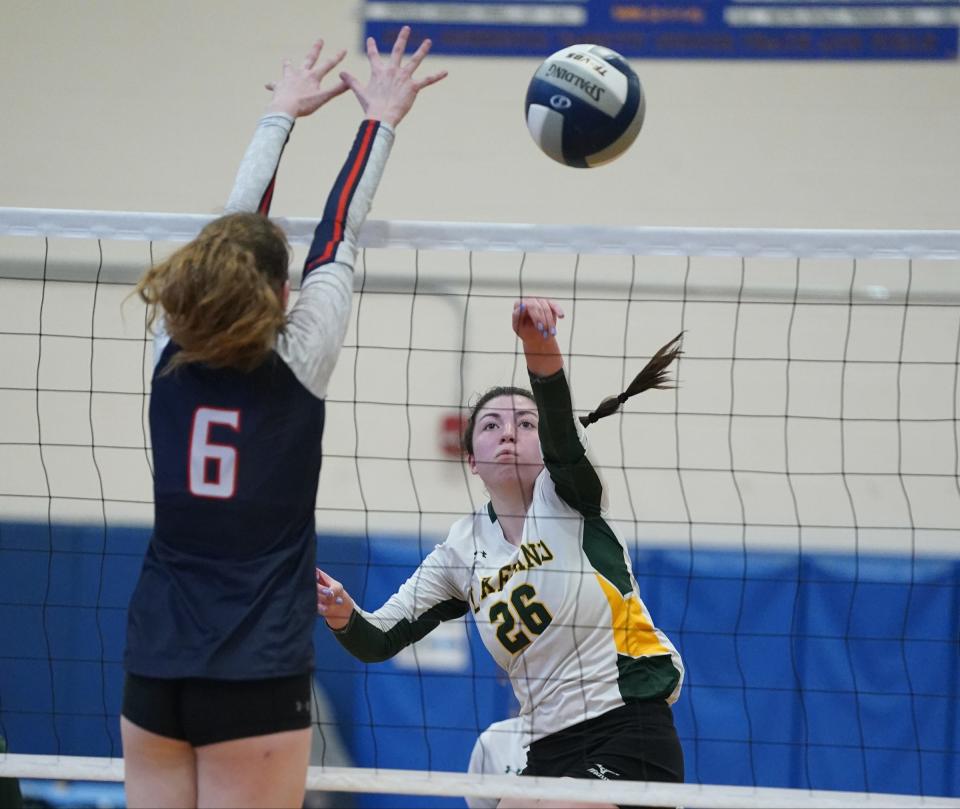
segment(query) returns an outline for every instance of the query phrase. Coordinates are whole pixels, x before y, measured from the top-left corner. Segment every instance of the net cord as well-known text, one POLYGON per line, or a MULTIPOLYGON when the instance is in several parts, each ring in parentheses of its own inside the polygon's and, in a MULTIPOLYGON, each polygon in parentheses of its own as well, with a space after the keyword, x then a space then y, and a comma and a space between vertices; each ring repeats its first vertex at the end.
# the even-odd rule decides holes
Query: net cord
MULTIPOLYGON (((764 807, 771 809, 853 809, 857 807, 933 807, 960 808, 960 799, 896 794, 709 785, 606 781, 601 785, 592 780, 535 777, 519 778, 513 775, 474 775, 452 772, 333 767, 309 767, 306 788, 318 791, 463 797, 499 797, 596 802, 599 798, 623 804, 712 809, 750 809, 764 807)), ((0 757, 0 777, 111 782, 123 782, 124 764, 122 759, 11 754, 0 757)))
MULTIPOLYGON (((368 220, 360 231, 360 247, 525 252, 602 253, 676 256, 917 258, 947 260, 960 259, 960 230, 847 230, 644 227, 598 227, 594 226, 368 220)), ((182 242, 191 240, 214 215, 18 208, 0 207, 0 235, 16 236, 182 242)), ((310 244, 317 219, 311 218, 276 218, 293 244, 310 244)))

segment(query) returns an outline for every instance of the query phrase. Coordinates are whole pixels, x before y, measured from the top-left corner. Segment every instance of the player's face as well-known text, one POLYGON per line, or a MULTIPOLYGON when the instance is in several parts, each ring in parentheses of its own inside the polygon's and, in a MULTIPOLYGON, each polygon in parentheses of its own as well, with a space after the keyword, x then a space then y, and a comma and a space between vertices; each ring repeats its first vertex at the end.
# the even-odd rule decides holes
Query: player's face
POLYGON ((543 466, 538 437, 538 415, 535 403, 521 395, 504 395, 490 399, 477 414, 473 434, 473 453, 469 458, 471 471, 480 476, 489 491, 499 490, 506 486, 521 486, 524 490, 531 489, 543 466))

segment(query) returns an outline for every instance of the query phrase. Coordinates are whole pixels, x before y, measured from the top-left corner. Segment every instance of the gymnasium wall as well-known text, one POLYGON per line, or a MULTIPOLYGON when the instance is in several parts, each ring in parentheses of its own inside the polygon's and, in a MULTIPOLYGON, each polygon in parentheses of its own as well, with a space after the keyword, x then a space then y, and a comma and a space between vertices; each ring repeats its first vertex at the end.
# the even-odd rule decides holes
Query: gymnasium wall
MULTIPOLYGON (((648 96, 647 124, 633 149, 611 166, 589 171, 563 169, 536 151, 522 121, 522 99, 537 60, 436 58, 428 64, 452 75, 425 93, 403 125, 373 210, 372 218, 611 225, 960 229, 960 63, 635 62, 648 96)), ((678 709, 693 780, 957 794, 960 771, 944 752, 958 745, 956 655, 947 655, 960 606, 954 534, 901 531, 877 558, 853 555, 862 541, 873 551, 888 538, 846 530, 803 535, 817 552, 800 554, 796 532, 785 532, 780 555, 750 555, 750 586, 742 547, 769 553, 779 539, 757 530, 739 535, 737 495, 704 479, 702 520, 727 522, 722 543, 706 528, 689 537, 678 492, 642 494, 638 516, 625 494, 626 474, 611 475, 628 536, 639 536, 638 571, 652 612, 689 658, 692 687, 678 709), (816 706, 797 700, 796 678, 802 674, 816 706), (896 697, 895 715, 873 696, 890 692, 896 697), (896 752, 920 746, 927 745, 905 765, 896 752), (931 555, 909 559, 914 541, 931 555), (830 725, 815 724, 816 716, 843 717, 830 725)), ((362 76, 360 4, 335 0, 161 2, 4 0, 0 27, 0 206, 217 213, 223 203, 236 167, 283 57, 299 58, 315 35, 350 49, 345 66, 362 76)), ((114 753, 123 610, 145 540, 146 506, 111 512, 107 532, 98 502, 82 507, 57 499, 52 522, 23 522, 17 509, 0 510, 0 649, 18 651, 0 665, 0 729, 24 752, 114 753), (84 718, 68 732, 51 719, 51 701, 84 718), (49 655, 67 662, 50 671, 49 655)), ((354 433, 348 405, 333 405, 322 497, 339 521, 379 538, 367 544, 327 535, 319 548, 348 568, 357 553, 383 554, 388 570, 408 570, 478 491, 459 476, 424 465, 417 491, 367 484, 385 511, 367 518, 341 489, 353 473, 354 441, 397 451, 380 481, 405 471, 406 436, 371 408, 366 432, 354 433), (415 510, 418 498, 439 512, 424 516, 415 510)), ((88 354, 47 346, 42 376, 78 388, 50 405, 97 434, 99 443, 120 445, 104 487, 121 499, 149 488, 139 408, 112 411, 115 373, 142 380, 143 346, 109 348, 104 342, 95 368, 88 354), (95 382, 105 393, 90 411, 84 391, 95 382)), ((297 126, 281 170, 273 211, 280 216, 316 216, 355 130, 360 109, 346 96, 297 126)), ((683 430, 687 463, 712 465, 734 441, 748 457, 762 458, 781 438, 753 430, 731 435, 722 413, 718 421, 683 430)), ((364 676, 339 693, 350 711, 339 717, 358 759, 371 752, 359 729, 370 705, 394 688, 364 676)), ((48 283, 45 310, 65 332, 88 333, 90 295, 48 283)), ((604 317, 601 305, 585 308, 579 336, 595 354, 624 338, 625 313, 604 317)), ((673 334, 679 308, 644 309, 632 351, 640 356, 673 334)), ((502 686, 485 691, 469 731, 420 746, 463 751, 474 731, 510 705, 502 686)), ((89 449, 53 465, 52 485, 97 492, 89 449)), ((37 290, 26 283, 0 302, 3 329, 39 320, 37 290)), ((371 296, 361 323, 405 342, 407 311, 371 296)), ((396 356, 386 350, 363 361, 361 387, 396 395, 396 356)), ((843 351, 840 325, 810 309, 800 327, 812 350, 843 351)), ((863 318, 854 337, 865 359, 898 336, 898 311, 892 319, 863 318)), ((953 439, 939 434, 907 444, 907 459, 953 470, 953 439)), ((729 309, 721 318, 702 308, 689 346, 692 357, 731 335, 729 309)), ((29 340, 0 358, 5 384, 32 384, 38 366, 29 340)), ((738 380, 738 401, 782 411, 781 391, 762 373, 738 380)), ((3 400, 0 436, 34 434, 36 401, 3 400)), ((897 378, 850 383, 864 414, 897 401, 897 378)), ((940 378, 907 385, 907 401, 949 413, 953 388, 940 378), (936 381, 944 401, 923 394, 936 381)), ((854 460, 864 469, 895 458, 896 436, 863 434, 854 460)), ((954 494, 928 489, 917 522, 956 524, 954 494)), ((908 360, 930 354, 948 363, 953 345, 929 339, 918 316, 906 344, 908 360)), ((657 406, 665 428, 641 427, 648 452, 672 457, 672 403, 657 406)), ((854 493, 897 525, 905 522, 899 491, 868 489, 854 493)), ((687 400, 706 410, 723 379, 711 373, 688 376, 687 400)), ((610 392, 610 374, 580 365, 577 403, 610 392)), ((745 487, 750 517, 784 507, 786 492, 745 487)), ((2 487, 33 486, 43 472, 32 455, 29 465, 0 467, 2 487)), ((702 267, 700 281, 737 285, 738 262, 715 262, 702 267)), ((458 312, 442 305, 430 317, 443 341, 458 338, 458 312)), ((601 458, 621 464, 622 436, 598 428, 595 441, 601 458)), ((777 309, 769 308, 754 323, 758 342, 785 334, 777 309)), ((450 381, 459 370, 441 365, 421 372, 444 385, 443 403, 462 393, 450 381)), ((816 410, 829 379, 794 388, 795 401, 816 410)), ((789 284, 789 266, 751 267, 753 282, 789 284)), ((493 364, 500 356, 471 366, 470 386, 500 381, 493 364)), ((355 358, 346 353, 332 390, 350 397, 355 358)), ((433 411, 422 410, 418 447, 435 451, 433 411)), ((103 329, 115 336, 134 333, 139 313, 135 310, 103 329)), ((102 290, 98 312, 119 308, 124 290, 102 290)), ((324 654, 338 651, 321 645, 318 665, 329 689, 344 689, 343 678, 324 675, 324 654)), ((412 677, 395 706, 424 699, 412 677)), ((811 509, 850 510, 810 491, 811 509)), ((506 314, 493 341, 509 354, 506 314)), ((396 583, 390 579, 363 591, 372 601, 396 583)), ((541 261, 537 281, 549 289, 551 266, 541 261)), ((492 321, 478 316, 471 327, 481 335, 492 321)), ((564 289, 571 287, 570 261, 561 267, 564 289)), ((826 434, 808 446, 837 446, 826 434)), ((427 766, 381 758, 392 766, 427 766)), ((455 756, 433 765, 460 766, 455 756)), ((468 665, 490 664, 480 653, 468 665)))
MULTIPOLYGON (((372 216, 393 219, 640 225, 859 228, 957 228, 960 224, 956 193, 960 180, 960 62, 730 62, 638 61, 635 65, 648 94, 647 123, 634 149, 616 163, 591 171, 566 170, 539 154, 522 124, 523 99, 536 59, 436 58, 430 65, 450 70, 450 78, 424 95, 402 129, 372 216)), ((277 75, 283 57, 299 58, 316 35, 326 37, 328 49, 349 48, 346 68, 363 75, 361 4, 355 0, 290 0, 269 6, 252 0, 175 0, 130 3, 123 0, 5 0, 3 6, 0 101, 0 206, 214 212, 222 205, 253 124, 268 95, 261 85, 277 75)), ((316 215, 357 122, 359 108, 351 98, 341 98, 298 127, 285 156, 274 208, 278 215, 316 215)))
MULTIPOLYGON (((897 567, 888 557, 850 557, 824 553, 742 553, 713 549, 667 549, 642 541, 631 550, 642 594, 657 622, 682 650, 687 670, 684 690, 674 709, 690 782, 952 795, 960 791, 960 767, 954 754, 960 731, 958 661, 952 641, 960 630, 960 562, 936 557, 897 567)), ((148 535, 144 529, 54 528, 0 521, 0 650, 19 652, 0 666, 0 727, 17 753, 118 756, 124 615, 148 535)), ((355 661, 318 625, 316 678, 329 697, 340 731, 355 766, 465 771, 475 737, 490 722, 506 716, 516 703, 471 625, 449 624, 392 661, 366 666, 355 661)), ((318 564, 337 573, 360 602, 377 605, 397 588, 432 543, 374 536, 369 544, 330 534, 319 536, 318 564)), ((361 807, 463 806, 460 800, 365 795, 361 807)))

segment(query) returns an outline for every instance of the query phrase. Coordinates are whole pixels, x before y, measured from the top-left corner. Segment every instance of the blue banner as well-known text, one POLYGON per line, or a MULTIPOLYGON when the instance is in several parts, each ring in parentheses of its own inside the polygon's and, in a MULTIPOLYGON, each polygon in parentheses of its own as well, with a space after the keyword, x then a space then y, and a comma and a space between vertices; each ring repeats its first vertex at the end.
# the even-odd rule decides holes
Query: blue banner
POLYGON ((717 0, 702 2, 665 1, 656 3, 615 0, 515 0, 507 2, 428 0, 368 0, 365 5, 365 34, 374 37, 382 48, 389 47, 402 24, 411 24, 417 38, 431 37, 435 54, 472 56, 544 56, 576 43, 602 44, 628 57, 652 59, 899 60, 953 60, 957 59, 960 1, 903 2, 884 0, 717 0))
MULTIPOLYGON (((687 676, 674 713, 684 751, 687 782, 952 796, 960 795, 960 558, 849 555, 824 552, 745 552, 734 549, 660 548, 646 544, 632 552, 640 593, 658 625, 682 652, 687 676)), ((119 728, 126 608, 141 565, 150 529, 0 522, 0 733, 11 752, 43 755, 120 756, 119 728)), ((476 736, 492 721, 505 718, 515 703, 511 690, 470 623, 454 622, 418 644, 417 652, 378 664, 361 665, 317 622, 315 673, 355 767, 465 771, 476 736)), ((432 548, 437 538, 325 536, 318 537, 318 564, 337 576, 362 605, 374 609, 396 590, 432 548)), ((367 795, 356 798, 359 809, 410 807, 463 808, 462 799, 367 795)))

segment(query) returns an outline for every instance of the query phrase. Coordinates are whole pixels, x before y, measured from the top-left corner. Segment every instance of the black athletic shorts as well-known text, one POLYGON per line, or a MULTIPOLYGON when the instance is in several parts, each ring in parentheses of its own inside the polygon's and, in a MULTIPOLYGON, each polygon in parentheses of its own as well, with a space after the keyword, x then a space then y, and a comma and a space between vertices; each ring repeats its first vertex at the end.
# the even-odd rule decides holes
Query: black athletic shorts
POLYGON ((670 782, 684 782, 683 752, 676 731, 670 706, 663 699, 639 702, 633 702, 535 741, 530 746, 523 775, 611 780, 628 780, 670 782))
POLYGON ((311 673, 288 677, 243 681, 232 681, 194 678, 160 679, 127 674, 125 680, 122 715, 140 728, 163 736, 188 742, 195 747, 237 739, 306 728, 311 724, 311 673))

